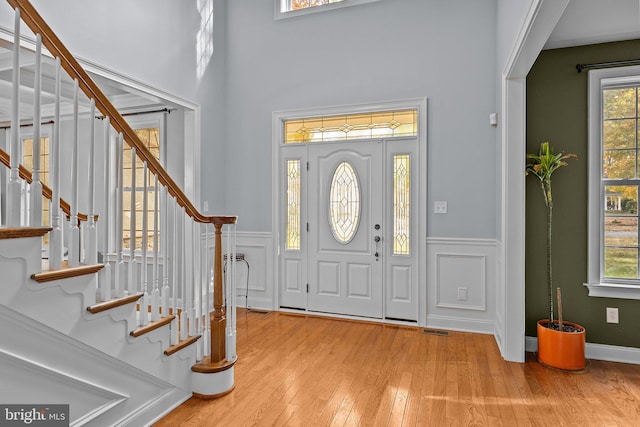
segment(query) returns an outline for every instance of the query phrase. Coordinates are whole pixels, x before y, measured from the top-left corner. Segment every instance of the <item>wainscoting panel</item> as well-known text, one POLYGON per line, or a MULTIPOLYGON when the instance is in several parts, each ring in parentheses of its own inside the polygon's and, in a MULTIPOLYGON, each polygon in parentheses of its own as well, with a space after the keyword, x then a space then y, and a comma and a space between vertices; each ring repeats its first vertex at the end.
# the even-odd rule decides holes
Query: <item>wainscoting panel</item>
POLYGON ((485 255, 470 254, 436 253, 436 306, 440 308, 452 308, 470 310, 486 310, 486 275, 485 271, 487 260, 485 255))
POLYGON ((495 240, 483 239, 428 238, 427 242, 428 252, 427 268, 428 280, 427 315, 427 326, 446 329, 493 334, 495 326, 496 304, 496 264, 497 250, 495 240))
POLYGON ((248 307, 270 310, 274 309, 274 287, 273 283, 274 271, 274 264, 272 234, 264 232, 237 232, 237 252, 244 254, 249 267, 243 262, 237 262, 236 294, 238 306, 244 307, 247 283, 247 274, 249 274, 248 281, 248 307))

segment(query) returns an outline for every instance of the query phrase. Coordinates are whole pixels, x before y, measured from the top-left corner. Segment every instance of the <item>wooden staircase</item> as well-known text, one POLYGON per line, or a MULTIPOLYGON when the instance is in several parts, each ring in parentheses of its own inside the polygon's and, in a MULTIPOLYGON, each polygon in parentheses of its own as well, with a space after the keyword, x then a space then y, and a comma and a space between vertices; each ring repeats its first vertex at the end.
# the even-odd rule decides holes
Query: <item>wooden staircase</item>
MULTIPOLYGON (((8 150, 0 150, 0 214, 0 336, 0 375, 3 379, 0 402, 22 404, 70 404, 71 425, 148 425, 193 395, 212 398, 230 392, 234 387, 235 341, 235 216, 208 216, 201 214, 120 114, 27 0, 6 0, 15 11, 13 112, 8 150), (53 124, 50 161, 51 184, 42 184, 35 150, 33 171, 21 165, 19 95, 24 82, 20 79, 21 21, 33 31, 35 41, 36 75, 34 79, 34 115, 27 118, 34 124, 33 140, 39 141, 40 122, 46 119, 53 124), (131 146, 131 163, 144 163, 143 225, 131 220, 132 236, 139 230, 144 235, 140 251, 135 249, 135 236, 129 248, 123 247, 123 146, 131 146), (55 111, 52 117, 41 117, 39 61, 48 61, 56 67, 55 111), (60 183, 60 127, 74 127, 74 138, 69 147, 73 153, 71 185, 60 183), (61 72, 74 88, 72 119, 60 116, 61 72), (149 214, 147 172, 155 179, 152 248, 147 243, 149 214), (81 194, 78 189, 78 161, 89 163, 89 194, 81 194), (90 125, 90 137, 78 135, 82 101, 91 106, 84 116, 90 125), (50 202, 50 226, 42 226, 40 195, 50 202), (78 160, 81 139, 90 145, 88 158, 78 160), (105 193, 104 212, 96 212, 95 194, 105 193), (97 111, 103 115, 103 132, 95 132, 97 111), (95 162, 104 161, 104 177, 96 176, 95 162), (232 260, 223 275, 223 251, 232 260), (47 259, 43 259, 43 235, 48 239, 47 259), (69 203, 60 197, 60 193, 71 194, 69 203), (87 213, 79 212, 79 205, 88 207, 87 213)), ((135 218, 136 181, 132 176, 131 216, 135 218)))
MULTIPOLYGON (((140 375, 149 382, 162 384, 161 394, 171 393, 175 400, 159 399, 163 406, 153 409, 145 405, 130 409, 123 415, 119 407, 102 412, 94 408, 95 414, 79 414, 75 419, 82 419, 83 423, 101 425, 107 420, 117 426, 125 419, 134 419, 142 425, 161 415, 191 396, 191 368, 197 363, 195 344, 202 336, 190 336, 175 345, 171 345, 171 322, 177 317, 173 314, 139 327, 139 315, 149 315, 148 310, 139 311, 138 299, 143 295, 139 293, 105 302, 98 302, 96 282, 97 272, 103 264, 34 272, 48 263, 40 259, 41 236, 43 229, 24 228, 17 232, 0 229, 0 269, 3 273, 0 305, 17 312, 13 320, 24 324, 27 318, 33 330, 50 335, 49 329, 61 334, 75 346, 80 345, 100 354, 100 358, 119 362, 120 372, 113 372, 114 367, 91 380, 96 386, 96 393, 106 388, 109 376, 140 375)), ((62 372, 56 366, 61 361, 54 358, 36 362, 37 352, 18 353, 10 336, 3 336, 10 332, 4 323, 0 337, 0 355, 17 355, 22 369, 27 372, 37 366, 41 371, 68 379, 68 372, 62 372)), ((13 383, 11 388, 4 387, 0 394, 0 401, 10 402, 21 396, 16 403, 44 403, 31 400, 33 389, 13 383)), ((74 407, 87 407, 97 397, 88 392, 84 397, 69 403, 74 407)), ((134 394, 122 393, 121 399, 132 399, 134 394)), ((76 354, 66 354, 63 358, 77 359, 76 354)), ((160 396, 148 395, 148 399, 156 399, 160 396)), ((83 378, 86 373, 75 373, 83 378)))

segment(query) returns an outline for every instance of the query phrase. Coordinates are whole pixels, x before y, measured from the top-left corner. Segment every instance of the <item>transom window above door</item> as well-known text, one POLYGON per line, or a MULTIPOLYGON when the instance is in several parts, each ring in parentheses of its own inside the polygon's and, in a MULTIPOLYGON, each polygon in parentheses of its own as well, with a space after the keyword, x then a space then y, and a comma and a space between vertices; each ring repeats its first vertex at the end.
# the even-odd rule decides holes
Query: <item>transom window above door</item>
POLYGON ((417 109, 410 110, 399 110, 380 112, 373 112, 342 115, 314 117, 301 119, 284 120, 284 144, 317 142, 340 141, 362 139, 370 139, 417 136, 417 109))

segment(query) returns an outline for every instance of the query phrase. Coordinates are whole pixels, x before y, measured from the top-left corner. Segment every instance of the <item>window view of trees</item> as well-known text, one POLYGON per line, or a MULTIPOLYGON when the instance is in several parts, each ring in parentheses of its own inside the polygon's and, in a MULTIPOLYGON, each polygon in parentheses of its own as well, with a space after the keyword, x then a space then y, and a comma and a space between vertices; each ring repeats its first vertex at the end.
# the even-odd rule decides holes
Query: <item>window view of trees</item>
MULTIPOLYGON (((138 250, 142 248, 144 204, 144 185, 143 164, 139 157, 135 157, 136 183, 132 182, 132 160, 131 149, 126 143, 123 148, 123 164, 124 168, 123 179, 124 183, 123 212, 123 246, 127 248, 133 247, 138 250), (134 186, 136 190, 135 199, 136 230, 133 234, 130 229, 131 203, 131 191, 134 186)), ((154 175, 147 170, 147 222, 148 226, 147 233, 147 249, 152 251, 153 247, 155 201, 154 175)), ((159 128, 154 127, 134 130, 145 146, 149 149, 156 159, 160 160, 160 136, 159 128)))
POLYGON ((638 112, 639 103, 638 94, 638 86, 609 88, 603 90, 602 161, 602 179, 605 187, 604 202, 604 254, 605 278, 638 279, 639 252, 638 225, 638 188, 640 184, 638 132, 639 121, 638 112))

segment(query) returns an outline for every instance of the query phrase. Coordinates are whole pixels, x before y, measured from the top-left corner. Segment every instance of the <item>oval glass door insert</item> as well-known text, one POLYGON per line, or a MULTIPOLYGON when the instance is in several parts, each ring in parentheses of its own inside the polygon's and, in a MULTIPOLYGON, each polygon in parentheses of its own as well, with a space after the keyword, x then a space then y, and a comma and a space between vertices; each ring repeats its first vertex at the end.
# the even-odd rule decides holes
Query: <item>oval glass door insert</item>
POLYGON ((358 177, 356 172, 350 163, 346 162, 342 162, 337 167, 332 178, 329 196, 329 222, 332 233, 337 242, 343 244, 347 244, 352 240, 356 233, 359 225, 361 206, 361 198, 360 187, 358 177))

